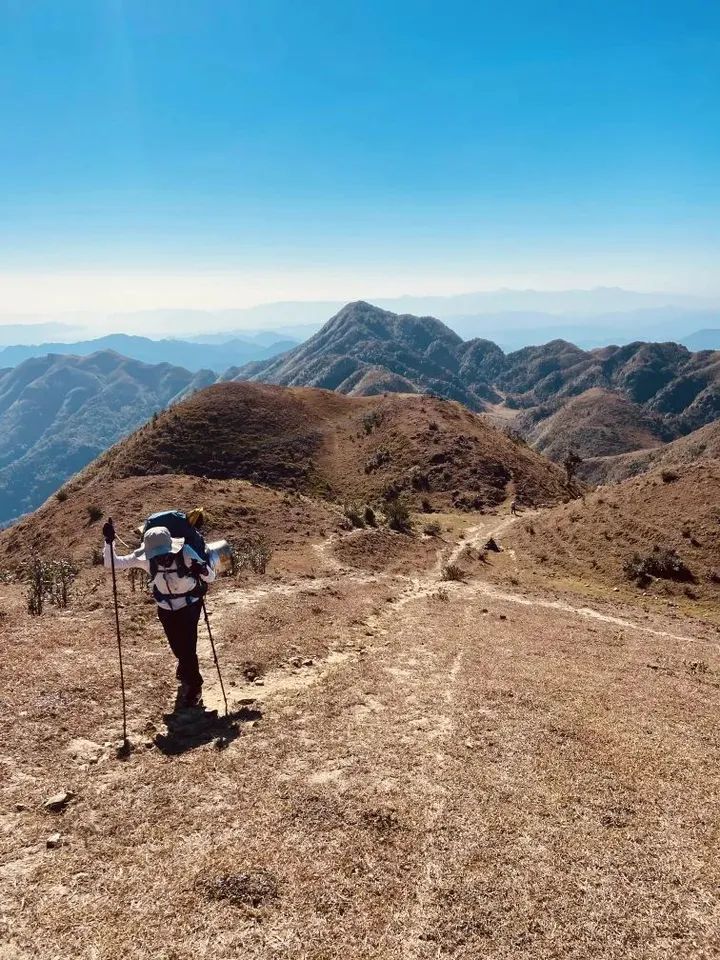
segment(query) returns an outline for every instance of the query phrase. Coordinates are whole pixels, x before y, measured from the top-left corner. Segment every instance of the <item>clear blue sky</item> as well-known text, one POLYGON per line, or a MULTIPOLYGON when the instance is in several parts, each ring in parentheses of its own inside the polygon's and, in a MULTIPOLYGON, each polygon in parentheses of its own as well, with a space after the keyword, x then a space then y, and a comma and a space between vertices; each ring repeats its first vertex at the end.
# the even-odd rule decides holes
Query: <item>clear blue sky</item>
POLYGON ((549 286, 609 283, 702 292, 720 291, 720 2, 630 0, 517 2, 287 0, 0 0, 0 107, 3 141, 0 151, 0 310, 37 305, 24 291, 35 283, 61 306, 95 306, 110 273, 137 285, 127 305, 160 305, 201 305, 208 272, 215 272, 226 306, 287 296, 338 296, 393 292, 393 282, 414 293, 517 283, 549 286))

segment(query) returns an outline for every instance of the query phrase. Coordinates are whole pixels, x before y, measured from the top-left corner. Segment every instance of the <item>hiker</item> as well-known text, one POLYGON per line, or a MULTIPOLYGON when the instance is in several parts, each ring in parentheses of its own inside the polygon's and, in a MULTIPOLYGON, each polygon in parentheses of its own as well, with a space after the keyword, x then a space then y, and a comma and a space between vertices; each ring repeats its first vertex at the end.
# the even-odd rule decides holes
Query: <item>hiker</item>
POLYGON ((513 500, 511 504, 511 514, 514 515, 518 515, 517 502, 516 500, 513 500))
POLYGON ((201 703, 203 681, 196 652, 198 624, 202 608, 202 598, 207 590, 207 585, 215 579, 215 571, 183 538, 173 537, 166 526, 154 526, 145 530, 142 546, 127 556, 118 556, 115 552, 114 542, 116 535, 112 522, 108 521, 103 527, 105 568, 111 568, 111 550, 116 569, 140 568, 149 575, 160 621, 164 629, 169 644, 178 662, 176 676, 181 685, 178 696, 178 705, 195 706, 201 703))

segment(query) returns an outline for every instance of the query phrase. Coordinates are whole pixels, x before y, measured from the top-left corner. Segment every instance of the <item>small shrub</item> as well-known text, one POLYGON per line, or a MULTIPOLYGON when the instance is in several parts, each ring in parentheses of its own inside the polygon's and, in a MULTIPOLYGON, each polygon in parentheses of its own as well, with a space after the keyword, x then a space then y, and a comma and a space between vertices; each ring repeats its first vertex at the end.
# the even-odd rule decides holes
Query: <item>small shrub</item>
POLYGON ((366 435, 371 434, 382 421, 383 418, 381 413, 377 411, 373 411, 366 414, 363 418, 363 425, 366 435))
POLYGON ((264 537, 260 536, 256 538, 248 537, 239 543, 235 550, 237 569, 250 568, 254 573, 264 574, 272 555, 272 548, 264 537))
POLYGON ((377 520, 375 512, 371 506, 367 505, 365 508, 363 516, 366 525, 370 527, 377 527, 377 520))
POLYGON ((87 506, 86 511, 90 524, 95 523, 101 519, 103 514, 102 508, 97 505, 94 504, 87 506))
POLYGON ((366 474, 372 473, 380 468, 390 462, 391 457, 389 451, 384 448, 380 448, 368 460, 365 465, 364 470, 366 474))
POLYGON ((433 600, 441 602, 448 602, 450 598, 448 590, 444 587, 440 587, 432 596, 433 600))
POLYGON ((26 598, 28 612, 32 615, 41 616, 47 602, 60 609, 65 609, 69 605, 70 589, 78 571, 69 560, 45 560, 35 553, 29 563, 20 568, 19 578, 27 584, 26 598))
POLYGON ((429 499, 425 497, 421 501, 421 508, 424 513, 432 513, 433 511, 432 505, 429 499))
POLYGON ((565 469, 568 483, 572 483, 577 472, 578 467, 583 463, 582 459, 575 451, 570 451, 562 462, 565 469))
POLYGON ((652 552, 643 555, 636 552, 624 563, 623 570, 627 578, 634 581, 639 585, 646 585, 652 578, 656 578, 681 582, 696 582, 696 578, 679 556, 676 551, 670 548, 656 546, 652 552))
POLYGON ((61 503, 67 501, 69 496, 68 492, 64 488, 60 488, 55 495, 56 500, 61 503))
POLYGON ((720 584, 720 569, 714 568, 709 571, 708 576, 709 581, 716 584, 720 584))
POLYGON ((98 547, 93 547, 91 553, 91 564, 94 566, 100 566, 104 564, 104 553, 103 549, 98 547))
POLYGON ((412 474, 411 481, 412 488, 419 491, 421 490, 426 491, 430 490, 430 477, 425 473, 417 470, 412 474))
POLYGON ((453 581, 458 582, 464 580, 465 574, 463 570, 458 565, 453 563, 450 563, 443 566, 441 574, 441 579, 445 581, 453 581))
POLYGON ((354 504, 346 504, 343 509, 343 513, 346 519, 350 521, 351 525, 356 528, 365 528, 365 520, 362 508, 354 504))
POLYGON ((425 524, 423 528, 423 533, 431 537, 437 537, 441 535, 442 529, 441 524, 436 521, 432 521, 432 522, 425 524))
POLYGON ((384 510, 387 523, 390 529, 400 532, 410 532, 412 529, 412 525, 409 508, 405 500, 401 496, 388 501, 385 506, 384 510))
POLYGON ((675 471, 670 469, 666 469, 661 471, 661 478, 664 483, 671 483, 677 481, 679 478, 679 474, 675 471))

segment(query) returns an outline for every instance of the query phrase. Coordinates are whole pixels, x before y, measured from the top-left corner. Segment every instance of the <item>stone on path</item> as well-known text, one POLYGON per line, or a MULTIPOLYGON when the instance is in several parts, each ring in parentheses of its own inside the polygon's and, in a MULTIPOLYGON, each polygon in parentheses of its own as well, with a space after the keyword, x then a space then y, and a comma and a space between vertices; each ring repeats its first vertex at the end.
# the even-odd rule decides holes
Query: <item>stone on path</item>
POLYGON ((44 800, 43 807, 50 812, 59 812, 63 810, 74 796, 74 794, 70 791, 61 791, 44 800))

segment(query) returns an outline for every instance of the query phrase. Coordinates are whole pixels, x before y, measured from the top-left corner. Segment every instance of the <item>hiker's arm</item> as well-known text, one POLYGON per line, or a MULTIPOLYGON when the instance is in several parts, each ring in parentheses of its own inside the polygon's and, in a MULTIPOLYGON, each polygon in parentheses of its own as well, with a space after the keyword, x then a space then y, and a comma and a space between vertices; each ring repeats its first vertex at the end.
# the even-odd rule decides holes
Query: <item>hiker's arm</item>
POLYGON ((184 549, 186 563, 190 568, 200 579, 206 583, 212 583, 216 577, 215 571, 210 564, 205 562, 191 547, 187 546, 184 549))
MULTIPOLYGON (((115 553, 114 558, 114 565, 116 570, 120 570, 132 568, 139 568, 149 572, 149 564, 147 560, 140 559, 133 554, 120 556, 115 553)), ((114 546, 105 542, 104 549, 104 566, 109 569, 112 567, 111 559, 111 550, 114 550, 114 546)))

